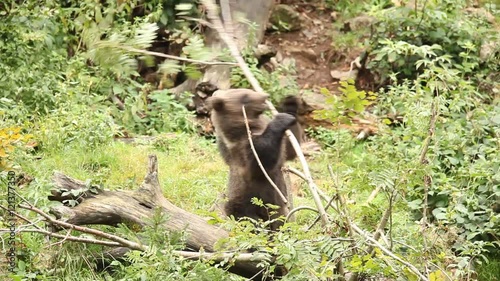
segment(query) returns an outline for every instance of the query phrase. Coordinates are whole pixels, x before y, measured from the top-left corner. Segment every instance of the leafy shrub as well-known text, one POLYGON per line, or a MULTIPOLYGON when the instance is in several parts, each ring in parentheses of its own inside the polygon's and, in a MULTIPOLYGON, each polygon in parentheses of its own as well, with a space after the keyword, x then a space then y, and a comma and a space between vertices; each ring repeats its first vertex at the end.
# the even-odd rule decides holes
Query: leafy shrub
POLYGON ((137 280, 141 279, 154 280, 235 280, 238 279, 234 277, 216 267, 212 267, 208 262, 191 260, 179 257, 173 252, 176 250, 183 250, 185 247, 185 232, 172 232, 166 231, 163 227, 168 221, 168 217, 158 212, 148 223, 148 226, 136 233, 124 226, 121 227, 119 231, 123 235, 138 237, 149 245, 149 249, 145 252, 135 251, 130 251, 126 256, 126 263, 115 261, 111 263, 112 268, 121 269, 113 275, 113 280, 137 280))
MULTIPOLYGON (((447 59, 447 55, 439 56, 431 53, 428 58, 415 62, 427 65, 425 69, 415 80, 392 85, 380 97, 376 112, 395 112, 404 115, 404 122, 401 127, 395 127, 391 134, 392 144, 385 148, 391 157, 396 160, 403 169, 413 170, 411 177, 407 178, 406 197, 410 208, 418 211, 417 219, 421 217, 422 206, 429 211, 433 220, 440 224, 458 226, 458 238, 450 238, 455 250, 463 254, 462 261, 469 262, 476 257, 481 257, 486 251, 499 246, 485 241, 492 241, 500 230, 497 222, 500 216, 493 208, 499 197, 498 170, 498 146, 495 142, 498 137, 498 100, 488 104, 483 101, 484 96, 466 77, 464 68, 455 68, 453 62, 447 59), (434 134, 427 151, 428 164, 416 165, 426 142, 430 140, 429 131, 429 120, 435 113, 437 117, 434 134), (425 183, 425 174, 432 179, 430 183, 425 183)), ((413 47, 425 50, 426 46, 413 47)))
POLYGON ((314 128, 307 128, 306 131, 308 135, 318 141, 326 148, 333 148, 337 151, 341 150, 346 152, 351 150, 354 145, 354 140, 352 136, 350 131, 345 129, 338 129, 334 130, 322 127, 316 127, 314 128))
MULTIPOLYGON (((393 7, 385 10, 373 9, 372 13, 380 21, 376 24, 370 47, 369 67, 380 79, 380 83, 386 86, 379 91, 377 101, 369 110, 383 118, 387 116, 403 116, 403 122, 394 127, 389 119, 383 119, 378 135, 370 138, 370 142, 364 144, 364 153, 359 155, 351 154, 335 146, 342 162, 332 164, 339 167, 340 185, 349 190, 367 190, 370 186, 380 188, 389 196, 393 190, 402 196, 394 202, 395 208, 406 209, 412 216, 408 221, 422 218, 424 211, 431 225, 429 229, 415 230, 416 224, 407 222, 412 233, 393 233, 401 239, 407 239, 412 235, 418 234, 418 248, 447 264, 448 268, 454 268, 453 276, 459 279, 471 273, 470 263, 488 263, 488 256, 496 256, 500 247, 498 240, 500 214, 496 206, 500 195, 498 141, 500 129, 498 125, 499 117, 498 83, 490 79, 497 76, 499 62, 498 53, 485 60, 479 56, 480 47, 485 42, 498 40, 498 33, 483 20, 464 14, 464 2, 446 1, 429 1, 424 10, 416 10, 405 7, 393 7), (424 243, 429 239, 440 242, 429 246, 424 243), (430 125, 434 117, 436 125, 430 125), (345 158, 356 158, 347 162, 345 158)), ((319 116, 337 123, 345 114, 344 89, 341 95, 328 102, 332 110, 320 111, 319 116)), ((373 208, 363 206, 352 211, 362 217, 363 222, 372 227, 373 208)), ((351 270, 371 275, 362 256, 348 260, 357 266, 351 270)), ((315 132, 323 141, 331 145, 336 138, 322 132, 315 132)), ((420 263, 426 263, 425 259, 413 256, 420 263)), ((441 273, 437 271, 432 273, 433 279, 441 273)), ((378 272, 382 269, 373 265, 378 272)))
POLYGON ((281 280, 325 280, 329 278, 338 278, 336 271, 337 262, 341 257, 342 253, 346 251, 347 245, 343 242, 324 234, 317 230, 303 231, 299 225, 292 223, 286 223, 282 228, 282 230, 274 235, 272 240, 269 239, 269 233, 263 229, 268 222, 256 221, 250 219, 241 221, 237 224, 233 219, 226 222, 225 226, 230 229, 231 234, 228 238, 218 241, 218 247, 222 250, 229 251, 244 252, 252 249, 259 248, 259 253, 264 258, 258 265, 263 268, 263 274, 268 276, 273 274, 276 265, 284 267, 288 272, 281 280), (271 257, 276 257, 275 264, 271 266, 271 257))
POLYGON ((341 124, 339 123, 347 124, 351 122, 351 118, 363 112, 367 106, 371 105, 376 98, 376 94, 372 92, 358 91, 354 84, 354 80, 349 80, 345 81, 341 81, 339 89, 341 94, 337 96, 331 93, 325 88, 321 88, 321 93, 327 97, 325 103, 332 108, 315 111, 315 118, 321 119, 325 119, 341 124))
POLYGON ((72 146, 81 146, 90 149, 94 148, 98 145, 108 142, 117 134, 118 128, 108 113, 104 112, 97 108, 91 108, 80 105, 68 105, 68 107, 61 107, 52 111, 47 115, 41 117, 34 130, 33 136, 40 141, 41 148, 45 150, 56 150, 66 149, 72 146))
POLYGON ((53 18, 57 11, 44 5, 34 12, 34 2, 24 2, 18 6, 14 5, 13 8, 3 11, 2 20, 0 27, 1 38, 0 43, 0 86, 0 97, 20 102, 28 108, 31 114, 38 112, 47 112, 66 94, 60 87, 64 80, 61 75, 64 71, 64 66, 67 60, 64 45, 64 35, 53 18))
POLYGON ((444 55, 453 64, 461 67, 461 76, 470 77, 479 70, 479 56, 480 46, 490 38, 498 35, 486 24, 484 19, 478 19, 464 12, 465 1, 457 1, 445 0, 428 2, 423 9, 416 10, 411 7, 403 6, 375 11, 372 13, 379 21, 376 25, 370 46, 371 57, 369 68, 379 75, 381 82, 386 83, 389 73, 396 73, 397 80, 408 79, 414 79, 423 72, 425 65, 414 65, 417 61, 425 57, 425 53, 415 52, 419 50, 426 51, 422 48, 394 48, 394 45, 424 47, 435 50, 437 56, 444 55))

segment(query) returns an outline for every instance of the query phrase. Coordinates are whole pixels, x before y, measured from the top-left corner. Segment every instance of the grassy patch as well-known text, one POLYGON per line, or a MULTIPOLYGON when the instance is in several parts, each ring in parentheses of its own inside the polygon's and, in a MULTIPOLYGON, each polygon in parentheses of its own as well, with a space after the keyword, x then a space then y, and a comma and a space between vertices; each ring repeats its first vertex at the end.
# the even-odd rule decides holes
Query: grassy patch
POLYGON ((60 171, 69 176, 82 180, 90 179, 93 183, 102 185, 106 189, 114 190, 119 189, 136 189, 143 180, 147 167, 147 158, 149 154, 156 154, 159 162, 159 179, 163 189, 165 197, 180 207, 190 211, 207 209, 215 200, 218 193, 224 190, 227 171, 227 167, 217 153, 215 145, 206 140, 191 136, 182 134, 174 137, 160 137, 154 142, 129 144, 117 141, 111 142, 90 150, 83 147, 73 147, 56 152, 47 153, 43 152, 39 155, 40 159, 35 161, 35 157, 25 157, 18 162, 24 171, 36 179, 31 185, 27 197, 39 197, 39 194, 48 194, 51 187, 51 176, 54 171, 60 171), (168 147, 159 147, 154 144, 160 140, 167 143, 168 147))

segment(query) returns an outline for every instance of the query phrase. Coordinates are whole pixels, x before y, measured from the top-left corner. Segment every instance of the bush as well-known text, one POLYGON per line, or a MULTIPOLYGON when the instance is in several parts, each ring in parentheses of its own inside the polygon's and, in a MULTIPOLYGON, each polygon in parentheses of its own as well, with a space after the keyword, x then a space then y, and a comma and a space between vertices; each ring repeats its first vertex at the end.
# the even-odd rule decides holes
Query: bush
POLYGON ((98 108, 91 108, 81 105, 68 104, 67 107, 62 106, 49 112, 46 116, 41 116, 36 125, 33 132, 34 138, 40 141, 40 145, 43 150, 50 151, 55 151, 64 149, 68 149, 73 146, 85 147, 91 149, 110 141, 118 132, 118 127, 114 122, 110 115, 98 108))
MULTIPOLYGON (((480 64, 479 54, 481 45, 485 43, 492 38, 498 38, 498 33, 491 28, 484 19, 475 17, 464 12, 465 1, 444 0, 444 1, 428 1, 423 9, 416 10, 411 7, 403 6, 374 11, 373 15, 379 20, 375 27, 370 44, 370 59, 369 68, 379 76, 382 83, 387 83, 389 74, 394 73, 398 81, 405 79, 413 80, 425 70, 425 65, 416 65, 417 61, 426 58, 425 48, 435 51, 435 55, 445 57, 451 64, 460 67, 460 74, 464 78, 470 78, 482 75, 480 64), (410 46, 423 47, 415 49, 404 47, 410 46), (394 48, 395 44, 402 48, 394 48)), ((498 61, 489 63, 498 67, 498 61)))

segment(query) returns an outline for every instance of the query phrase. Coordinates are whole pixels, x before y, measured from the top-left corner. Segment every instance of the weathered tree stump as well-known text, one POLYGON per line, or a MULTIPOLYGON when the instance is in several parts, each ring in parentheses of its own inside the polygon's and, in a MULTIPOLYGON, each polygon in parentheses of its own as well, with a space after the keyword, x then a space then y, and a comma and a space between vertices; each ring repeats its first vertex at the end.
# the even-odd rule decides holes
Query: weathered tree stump
MULTIPOLYGON (((274 0, 233 0, 229 1, 235 39, 238 46, 241 49, 245 47, 250 43, 257 45, 262 38, 272 9, 274 5, 274 0), (256 24, 257 27, 252 34, 248 24, 242 22, 242 18, 249 22, 256 24), (249 38, 253 38, 253 42, 249 42, 249 38)), ((211 65, 205 69, 202 79, 197 80, 189 78, 181 84, 174 88, 170 89, 170 92, 177 96, 187 91, 193 93, 193 103, 191 107, 196 110, 198 115, 207 115, 208 111, 205 106, 205 100, 213 93, 214 89, 226 89, 230 88, 230 70, 231 66, 225 65, 211 65), (213 85, 209 88, 205 85, 213 85)), ((206 45, 210 47, 215 53, 220 53, 225 46, 216 31, 208 28, 204 35, 206 45)))

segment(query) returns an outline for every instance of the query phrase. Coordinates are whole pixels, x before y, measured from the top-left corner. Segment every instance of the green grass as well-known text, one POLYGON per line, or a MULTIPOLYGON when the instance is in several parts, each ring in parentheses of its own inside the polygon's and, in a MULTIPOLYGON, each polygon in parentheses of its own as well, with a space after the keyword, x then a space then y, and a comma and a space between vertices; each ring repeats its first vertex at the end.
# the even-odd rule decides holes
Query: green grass
POLYGON ((114 190, 119 189, 136 189, 142 181, 147 171, 148 155, 154 154, 158 157, 159 167, 159 179, 166 198, 180 207, 190 211, 207 209, 215 200, 218 193, 224 190, 227 171, 227 167, 218 155, 215 145, 203 139, 187 135, 179 135, 155 141, 168 143, 168 148, 151 143, 128 144, 116 141, 103 145, 90 151, 82 147, 73 147, 57 152, 40 154, 41 159, 37 160, 33 157, 25 158, 21 161, 21 167, 26 173, 37 179, 31 187, 35 187, 37 198, 41 194, 48 194, 51 184, 51 177, 54 171, 59 171, 71 177, 82 180, 90 179, 94 183, 102 185, 106 189, 114 190))
POLYGON ((500 255, 498 252, 496 255, 492 255, 488 257, 489 261, 488 263, 484 263, 480 265, 478 265, 476 269, 478 274, 478 279, 476 280, 485 281, 499 281, 500 279, 500 255))

